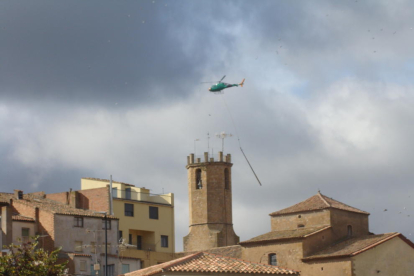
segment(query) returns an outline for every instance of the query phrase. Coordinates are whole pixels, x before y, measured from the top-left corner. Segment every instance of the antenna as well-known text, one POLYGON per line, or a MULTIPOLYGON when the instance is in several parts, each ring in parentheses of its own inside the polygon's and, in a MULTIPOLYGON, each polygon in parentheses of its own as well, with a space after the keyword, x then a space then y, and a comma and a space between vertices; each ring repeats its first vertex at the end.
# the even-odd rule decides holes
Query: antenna
POLYGON ((222 132, 218 134, 216 134, 216 137, 222 139, 222 151, 224 154, 224 139, 228 137, 232 137, 233 136, 232 134, 228 134, 223 131, 224 132, 222 132))

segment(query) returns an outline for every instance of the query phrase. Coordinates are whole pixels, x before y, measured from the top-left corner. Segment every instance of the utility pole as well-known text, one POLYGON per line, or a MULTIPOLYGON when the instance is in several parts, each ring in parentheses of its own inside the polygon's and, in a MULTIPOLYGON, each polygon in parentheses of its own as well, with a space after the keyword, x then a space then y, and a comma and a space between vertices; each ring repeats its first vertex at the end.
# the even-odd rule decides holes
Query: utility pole
POLYGON ((107 271, 108 273, 108 262, 107 241, 107 214, 105 211, 105 274, 103 275, 107 276, 108 275, 107 271))

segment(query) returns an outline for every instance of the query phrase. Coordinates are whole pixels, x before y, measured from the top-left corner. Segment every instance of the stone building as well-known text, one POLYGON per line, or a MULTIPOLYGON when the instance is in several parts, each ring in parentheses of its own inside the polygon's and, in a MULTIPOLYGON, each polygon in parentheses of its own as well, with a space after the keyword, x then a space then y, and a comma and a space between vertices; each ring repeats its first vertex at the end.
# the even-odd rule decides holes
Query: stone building
POLYGON ((100 208, 109 211, 112 204, 113 213, 119 220, 119 227, 118 238, 123 240, 129 245, 123 253, 124 257, 139 258, 142 268, 169 261, 174 259, 175 245, 174 202, 174 194, 151 194, 149 189, 122 182, 112 181, 112 187, 111 194, 109 189, 110 181, 105 179, 89 178, 81 178, 81 190, 76 192, 83 208, 94 209, 100 208))
POLYGON ((187 159, 188 181, 190 220, 189 234, 184 239, 184 251, 198 251, 216 247, 234 245, 239 242, 239 238, 234 232, 232 220, 232 194, 231 171, 232 166, 230 153, 223 160, 223 153, 219 152, 218 161, 213 158, 209 158, 208 153, 204 153, 204 161, 199 158, 195 159, 192 153, 187 159))
POLYGON ((340 276, 393 275, 407 276, 414 275, 414 244, 400 233, 391 233, 375 235, 369 232, 368 213, 323 195, 319 192, 315 195, 290 207, 271 213, 271 231, 248 240, 238 243, 238 238, 234 233, 231 221, 231 170, 230 155, 227 155, 225 162, 221 159, 216 163, 205 154, 204 163, 200 159, 194 160, 194 156, 190 155, 187 162, 190 208, 190 234, 184 238, 184 252, 176 255, 181 256, 193 253, 197 251, 205 251, 259 263, 275 265, 299 271, 300 275, 309 276, 331 275, 340 276), (222 241, 226 233, 231 237, 226 247, 222 241), (224 231, 226 225, 232 231, 224 231), (222 216, 225 211, 227 216, 222 216))
POLYGON ((129 272, 140 268, 139 258, 126 258, 120 254, 118 247, 118 225, 119 219, 109 214, 105 220, 105 215, 94 211, 75 208, 76 203, 72 200, 68 192, 64 203, 47 198, 44 192, 23 195, 23 191, 15 190, 15 194, 0 193, 2 245, 7 245, 12 242, 16 243, 29 241, 32 236, 39 235, 39 246, 48 251, 61 247, 59 262, 68 261, 68 273, 78 275, 84 274, 90 275, 96 272, 94 268, 102 272, 105 264, 105 246, 107 246, 108 260, 108 275, 117 275, 128 268, 129 272), (107 227, 107 244, 105 244, 105 223, 107 227))

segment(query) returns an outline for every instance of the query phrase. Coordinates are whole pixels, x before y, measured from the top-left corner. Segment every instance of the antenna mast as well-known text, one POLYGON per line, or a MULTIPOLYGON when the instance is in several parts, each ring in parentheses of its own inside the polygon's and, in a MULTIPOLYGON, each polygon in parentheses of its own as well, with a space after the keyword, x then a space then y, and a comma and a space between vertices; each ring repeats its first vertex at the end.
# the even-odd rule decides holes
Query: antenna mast
POLYGON ((228 137, 232 137, 233 136, 232 134, 228 134, 223 131, 224 132, 222 132, 218 134, 216 134, 216 137, 222 139, 222 151, 224 154, 224 139, 228 137))

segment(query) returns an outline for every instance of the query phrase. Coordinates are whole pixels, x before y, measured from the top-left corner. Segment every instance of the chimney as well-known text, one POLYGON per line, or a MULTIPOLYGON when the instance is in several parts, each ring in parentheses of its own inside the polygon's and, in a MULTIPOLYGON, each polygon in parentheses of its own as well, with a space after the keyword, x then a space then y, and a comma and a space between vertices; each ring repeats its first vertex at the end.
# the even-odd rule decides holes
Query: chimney
POLYGON ((77 192, 75 191, 70 191, 69 196, 69 205, 74 208, 78 208, 77 196, 77 192))
POLYGON ((14 192, 14 198, 17 199, 23 199, 23 192, 24 191, 15 189, 14 192))

